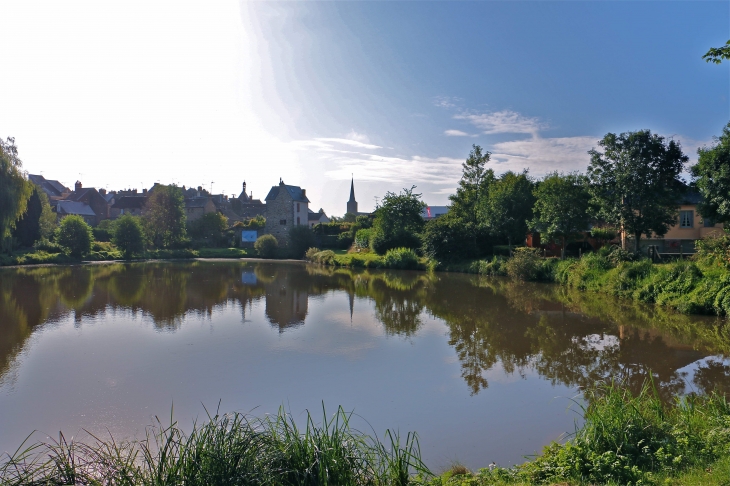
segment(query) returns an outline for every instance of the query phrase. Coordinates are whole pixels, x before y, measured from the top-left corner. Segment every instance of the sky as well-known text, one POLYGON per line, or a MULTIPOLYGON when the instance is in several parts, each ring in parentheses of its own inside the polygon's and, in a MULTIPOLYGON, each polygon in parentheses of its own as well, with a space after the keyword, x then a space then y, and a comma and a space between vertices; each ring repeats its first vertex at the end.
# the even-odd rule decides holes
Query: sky
POLYGON ((693 161, 698 147, 711 143, 730 119, 730 61, 719 65, 705 63, 700 56, 730 39, 730 1, 486 1, 178 2, 55 2, 0 0, 0 44, 3 48, 3 69, 0 75, 0 137, 14 137, 26 171, 73 186, 75 181, 107 190, 150 187, 156 182, 205 187, 215 193, 240 194, 242 181, 261 200, 279 180, 306 188, 312 209, 339 216, 345 212, 352 176, 360 211, 371 211, 384 193, 414 186, 429 205, 445 205, 457 186, 462 163, 475 143, 492 153, 489 166, 497 173, 526 170, 536 179, 552 171, 585 171, 589 160, 587 153, 605 134, 647 129, 678 141, 693 161))

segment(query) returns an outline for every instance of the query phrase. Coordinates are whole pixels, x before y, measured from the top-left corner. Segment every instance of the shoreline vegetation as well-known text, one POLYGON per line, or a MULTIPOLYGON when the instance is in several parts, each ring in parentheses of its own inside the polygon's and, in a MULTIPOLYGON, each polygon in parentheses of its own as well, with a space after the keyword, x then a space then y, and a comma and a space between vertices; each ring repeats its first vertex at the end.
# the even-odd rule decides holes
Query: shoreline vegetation
POLYGON ((382 439, 355 429, 350 423, 352 415, 341 408, 329 416, 323 405, 321 422, 307 412, 305 425, 301 427, 281 408, 277 414, 258 418, 239 413, 207 415, 207 419, 187 432, 170 416, 170 426, 158 420, 140 440, 124 441, 90 435, 86 442, 63 436, 27 445, 30 437, 16 451, 0 458, 0 484, 4 485, 208 485, 212 484, 241 485, 315 486, 319 485, 386 486, 486 486, 542 484, 579 485, 725 485, 730 471, 730 405, 721 394, 687 395, 667 404, 662 401, 650 378, 635 397, 620 382, 603 383, 585 392, 585 404, 574 402, 585 420, 566 441, 549 443, 541 454, 509 469, 493 464, 474 473, 458 464, 436 475, 423 463, 417 434, 386 431, 382 439))

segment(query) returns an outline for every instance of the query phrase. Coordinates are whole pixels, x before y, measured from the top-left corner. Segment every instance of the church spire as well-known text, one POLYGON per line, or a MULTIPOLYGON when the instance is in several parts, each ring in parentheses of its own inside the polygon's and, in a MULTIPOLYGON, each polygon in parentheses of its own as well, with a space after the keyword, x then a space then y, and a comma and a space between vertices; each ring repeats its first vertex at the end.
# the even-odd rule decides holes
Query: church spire
POLYGON ((354 176, 351 182, 350 198, 347 204, 347 212, 352 214, 357 215, 358 211, 358 205, 355 199, 354 186, 354 176))

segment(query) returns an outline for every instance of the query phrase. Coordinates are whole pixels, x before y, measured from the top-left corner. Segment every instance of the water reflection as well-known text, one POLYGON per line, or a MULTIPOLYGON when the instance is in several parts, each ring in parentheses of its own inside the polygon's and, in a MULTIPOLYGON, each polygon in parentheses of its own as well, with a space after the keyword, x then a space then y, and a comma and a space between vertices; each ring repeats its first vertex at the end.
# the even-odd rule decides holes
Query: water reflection
POLYGON ((489 371, 498 367, 518 377, 534 372, 554 384, 581 388, 612 377, 625 380, 636 391, 651 373, 662 396, 668 398, 685 391, 688 379, 693 390, 701 392, 716 388, 730 392, 730 367, 722 357, 730 350, 730 336, 726 325, 716 320, 693 318, 654 308, 640 306, 597 295, 573 292, 554 286, 517 284, 506 281, 468 276, 406 272, 353 271, 297 264, 222 262, 158 263, 4 269, 0 273, 0 380, 8 373, 11 362, 37 327, 71 314, 79 324, 82 316, 101 317, 121 309, 149 316, 158 330, 176 332, 191 313, 210 317, 216 306, 234 304, 240 308, 242 322, 251 303, 263 301, 267 320, 280 334, 307 323, 310 299, 342 292, 349 298, 351 319, 357 299, 368 301, 387 335, 407 339, 418 334, 429 316, 445 323, 448 340, 460 362, 462 378, 473 396, 489 386, 489 371))

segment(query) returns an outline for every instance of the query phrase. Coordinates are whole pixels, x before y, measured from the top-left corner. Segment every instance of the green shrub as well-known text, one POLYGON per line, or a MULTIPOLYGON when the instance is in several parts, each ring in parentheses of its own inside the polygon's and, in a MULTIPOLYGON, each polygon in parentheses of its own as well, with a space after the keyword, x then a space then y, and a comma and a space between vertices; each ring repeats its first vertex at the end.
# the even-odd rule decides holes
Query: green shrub
POLYGON ((92 229, 80 216, 74 215, 70 215, 63 218, 56 232, 55 240, 65 251, 73 257, 79 258, 90 252, 93 239, 92 229))
POLYGON ((355 245, 359 248, 369 248, 372 231, 370 228, 364 228, 357 231, 355 237, 354 241, 355 245))
POLYGON ((535 248, 515 248, 512 258, 506 261, 505 268, 506 272, 509 277, 516 280, 527 281, 533 281, 538 280, 543 262, 543 258, 539 255, 539 250, 535 248))
POLYGON ((143 224, 139 218, 129 215, 125 215, 118 219, 115 225, 113 240, 114 244, 121 250, 125 258, 129 259, 134 255, 142 253, 144 251, 146 240, 144 233, 143 224))
POLYGON ((463 260, 482 256, 486 250, 491 248, 491 240, 486 232, 469 231, 464 222, 448 214, 427 222, 421 235, 423 252, 427 257, 446 262, 463 260))
POLYGON ((260 257, 265 258, 272 258, 276 255, 278 248, 278 241, 273 235, 267 234, 259 237, 254 244, 254 247, 260 257))
POLYGON ((310 261, 314 261, 314 256, 321 251, 319 248, 314 247, 310 247, 305 253, 304 258, 305 260, 310 261))
POLYGON ((335 253, 331 250, 325 250, 313 254, 311 257, 312 262, 321 264, 326 265, 335 265, 335 253))
POLYGON ((33 246, 34 250, 41 251, 53 254, 61 253, 63 250, 61 246, 54 242, 49 241, 48 239, 42 238, 36 242, 33 246))
POLYGON ((388 268, 399 269, 417 269, 419 266, 418 255, 411 248, 397 248, 388 250, 383 259, 384 266, 388 268))

